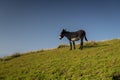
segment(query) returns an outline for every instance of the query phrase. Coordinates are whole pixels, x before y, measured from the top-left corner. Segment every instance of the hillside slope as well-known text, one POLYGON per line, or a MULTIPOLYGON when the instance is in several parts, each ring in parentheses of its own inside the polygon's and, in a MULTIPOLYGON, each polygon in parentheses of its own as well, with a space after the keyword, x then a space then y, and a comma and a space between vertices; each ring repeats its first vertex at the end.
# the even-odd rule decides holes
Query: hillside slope
POLYGON ((97 43, 93 45, 92 43, 87 43, 83 46, 85 46, 83 50, 76 49, 76 50, 69 51, 69 48, 64 48, 49 50, 44 50, 33 52, 28 53, 12 59, 4 61, 1 60, 0 63, 0 80, 116 80, 119 78, 120 74, 120 41, 119 39, 116 39, 112 40, 100 42, 97 42, 97 43))

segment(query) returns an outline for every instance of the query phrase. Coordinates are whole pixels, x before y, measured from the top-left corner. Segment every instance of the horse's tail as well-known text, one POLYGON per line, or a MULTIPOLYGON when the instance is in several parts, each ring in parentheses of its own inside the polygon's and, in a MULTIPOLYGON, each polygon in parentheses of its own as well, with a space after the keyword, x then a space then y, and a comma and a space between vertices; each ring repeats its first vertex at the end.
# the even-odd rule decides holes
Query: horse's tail
POLYGON ((85 40, 88 41, 86 37, 85 35, 85 40))
POLYGON ((86 32, 85 34, 85 40, 88 41, 87 37, 86 36, 86 32))

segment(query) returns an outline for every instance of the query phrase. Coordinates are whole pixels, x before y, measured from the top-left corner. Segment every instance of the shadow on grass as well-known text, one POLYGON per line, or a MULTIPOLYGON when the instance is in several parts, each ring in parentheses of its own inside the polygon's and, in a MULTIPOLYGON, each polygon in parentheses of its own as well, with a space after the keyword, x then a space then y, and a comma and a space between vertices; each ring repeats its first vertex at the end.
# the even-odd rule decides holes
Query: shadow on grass
POLYGON ((116 74, 118 75, 113 75, 112 80, 120 80, 120 74, 116 74))
POLYGON ((110 46, 107 44, 103 45, 85 45, 84 48, 94 48, 97 47, 95 48, 100 47, 110 46))

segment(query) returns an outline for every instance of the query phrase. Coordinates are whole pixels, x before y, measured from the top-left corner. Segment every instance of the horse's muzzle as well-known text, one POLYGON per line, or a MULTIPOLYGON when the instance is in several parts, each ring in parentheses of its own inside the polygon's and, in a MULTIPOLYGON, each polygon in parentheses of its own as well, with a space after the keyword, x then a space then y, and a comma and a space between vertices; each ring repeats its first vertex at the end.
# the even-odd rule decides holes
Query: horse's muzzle
POLYGON ((62 38, 60 35, 59 37, 60 41, 62 38))

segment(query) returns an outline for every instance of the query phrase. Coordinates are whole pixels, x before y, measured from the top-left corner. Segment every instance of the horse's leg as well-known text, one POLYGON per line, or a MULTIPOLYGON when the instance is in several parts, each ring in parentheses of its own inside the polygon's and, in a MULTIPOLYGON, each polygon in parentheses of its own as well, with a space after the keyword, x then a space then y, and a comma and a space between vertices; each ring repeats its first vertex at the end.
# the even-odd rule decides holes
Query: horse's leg
POLYGON ((83 48, 83 38, 81 38, 80 48, 78 48, 82 50, 83 48))
POLYGON ((70 45, 70 50, 72 50, 72 45, 71 41, 69 41, 70 45))
POLYGON ((75 41, 73 41, 73 44, 75 50, 75 41))

